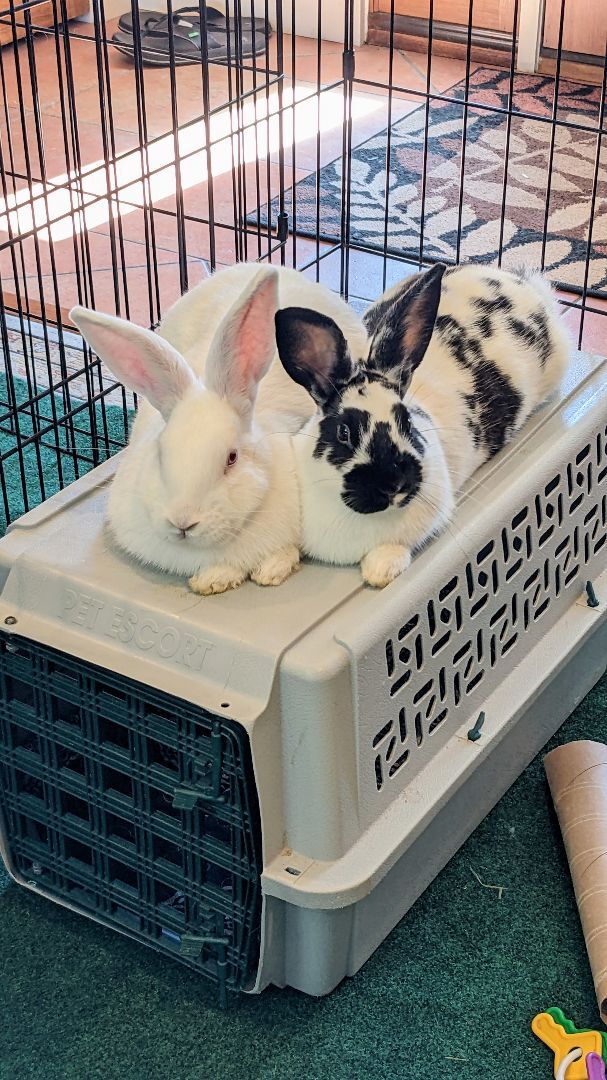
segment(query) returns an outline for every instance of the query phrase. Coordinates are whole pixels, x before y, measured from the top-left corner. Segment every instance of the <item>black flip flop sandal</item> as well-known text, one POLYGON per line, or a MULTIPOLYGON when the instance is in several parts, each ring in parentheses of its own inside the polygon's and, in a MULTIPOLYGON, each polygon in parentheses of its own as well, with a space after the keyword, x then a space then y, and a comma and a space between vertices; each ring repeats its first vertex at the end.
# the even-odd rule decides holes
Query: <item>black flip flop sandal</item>
MULTIPOLYGON (((207 30, 207 55, 210 62, 232 59, 238 61, 265 52, 270 29, 263 20, 263 28, 260 32, 254 27, 237 31, 230 29, 229 50, 225 22, 222 26, 215 24, 207 30)), ((200 62, 203 56, 199 16, 175 15, 172 19, 174 64, 181 66, 200 62)), ((162 16, 153 26, 141 35, 141 52, 143 63, 152 66, 171 66, 169 22, 168 16, 162 16)), ((135 53, 134 36, 118 30, 113 36, 112 43, 121 53, 132 59, 135 53)))
MULTIPOLYGON (((156 23, 167 17, 165 13, 159 11, 146 9, 139 9, 138 16, 139 29, 142 34, 153 28, 156 23)), ((225 27, 226 19, 224 12, 213 7, 207 6, 206 11, 206 19, 209 29, 225 27)), ((252 19, 243 15, 241 21, 243 30, 249 29, 254 25, 256 32, 263 32, 265 27, 265 18, 252 19)), ((128 33, 133 33, 133 21, 132 10, 120 15, 118 26, 119 30, 128 33)), ((173 18, 182 15, 200 17, 200 9, 198 5, 186 7, 182 7, 173 11, 173 18)), ((233 12, 229 20, 234 20, 233 12)))

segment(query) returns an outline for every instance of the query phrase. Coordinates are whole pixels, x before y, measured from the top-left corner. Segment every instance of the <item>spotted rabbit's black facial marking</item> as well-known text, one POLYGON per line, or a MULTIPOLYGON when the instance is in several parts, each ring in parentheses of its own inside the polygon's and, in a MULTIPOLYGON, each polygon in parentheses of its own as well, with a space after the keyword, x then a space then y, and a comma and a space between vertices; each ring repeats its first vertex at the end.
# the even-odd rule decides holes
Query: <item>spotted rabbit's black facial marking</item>
POLYGON ((415 426, 415 421, 425 420, 427 424, 430 423, 429 418, 419 410, 414 409, 410 410, 404 404, 399 402, 393 406, 393 413, 399 433, 405 439, 409 441, 420 457, 422 457, 424 453, 426 445, 426 440, 417 426, 415 426))
POLYGON ((422 423, 417 412, 410 412, 399 398, 397 385, 383 378, 379 380, 371 372, 367 378, 361 370, 357 377, 343 388, 339 400, 331 403, 330 411, 324 413, 320 422, 314 456, 325 459, 338 471, 341 481, 341 499, 351 510, 363 514, 382 512, 394 506, 402 508, 418 493, 423 480, 423 458, 427 442, 417 425, 422 423), (360 409, 353 404, 362 397, 368 408, 360 409))
MULTIPOLYGON (((378 476, 373 467, 368 465, 356 465, 344 479, 342 497, 345 504, 356 513, 367 514, 385 511, 395 504, 403 508, 413 499, 421 487, 422 479, 422 468, 418 460, 411 455, 404 456, 399 465, 402 487, 400 491, 394 491, 388 479, 385 486, 377 486, 378 476)), ((380 477, 380 485, 385 483, 380 477)))
POLYGON ((336 411, 323 416, 319 429, 319 435, 314 450, 314 457, 319 458, 326 454, 331 464, 338 466, 345 465, 351 461, 363 444, 365 438, 368 434, 371 422, 369 411, 352 407, 340 409, 336 401, 336 411))

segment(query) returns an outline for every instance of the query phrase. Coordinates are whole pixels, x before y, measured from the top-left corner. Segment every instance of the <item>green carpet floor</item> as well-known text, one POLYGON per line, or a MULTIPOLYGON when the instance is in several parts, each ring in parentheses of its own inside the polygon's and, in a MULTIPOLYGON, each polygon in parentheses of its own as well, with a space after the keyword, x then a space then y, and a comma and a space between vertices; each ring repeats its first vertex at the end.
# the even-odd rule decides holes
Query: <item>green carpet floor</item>
MULTIPOLYGON (((8 505, 8 517, 14 519, 107 458, 109 452, 117 452, 125 442, 125 424, 129 414, 118 405, 105 405, 99 400, 93 408, 76 398, 65 399, 59 394, 50 395, 43 387, 29 387, 24 379, 13 379, 9 390, 6 377, 0 373, 0 474, 8 505), (12 397, 17 407, 18 433, 10 418, 15 413, 9 403, 12 397), (35 395, 39 400, 34 410, 27 404, 35 395), (43 433, 42 438, 31 439, 35 431, 43 433), (21 446, 21 466, 16 452, 21 446), (95 461, 94 447, 98 453, 95 461)), ((0 502, 0 536, 6 528, 7 507, 3 498, 0 502)))
MULTIPOLYGON (((14 886, 0 875, 0 1077, 4 1080, 292 1080, 353 1080, 360 1077, 411 1080, 546 1080, 553 1075, 550 1055, 528 1028, 534 1013, 557 1004, 580 1025, 597 1026, 598 1013, 567 867, 539 756, 484 822, 363 969, 326 999, 314 1001, 294 992, 270 990, 257 998, 233 998, 228 1013, 217 1010, 214 994, 190 972, 136 944, 14 886), (473 871, 486 883, 503 887, 503 895, 478 883, 473 871)), ((587 696, 550 745, 579 738, 603 740, 607 737, 607 677, 587 696)))

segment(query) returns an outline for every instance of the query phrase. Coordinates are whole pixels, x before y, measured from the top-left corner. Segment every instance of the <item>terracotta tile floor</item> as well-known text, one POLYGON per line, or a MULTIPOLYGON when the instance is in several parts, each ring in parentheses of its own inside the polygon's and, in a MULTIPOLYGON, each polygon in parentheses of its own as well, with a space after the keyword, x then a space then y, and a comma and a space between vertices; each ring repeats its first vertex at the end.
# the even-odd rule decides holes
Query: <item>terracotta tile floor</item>
MULTIPOLYGON (((343 110, 341 45, 287 36, 284 42, 285 77, 282 84, 284 156, 280 154, 281 131, 277 116, 276 37, 272 37, 268 54, 247 62, 240 81, 245 96, 240 110, 235 108, 235 79, 220 65, 209 65, 210 149, 208 153, 200 66, 177 67, 174 74, 177 135, 174 131, 170 70, 145 67, 139 92, 133 64, 114 50, 97 50, 92 24, 71 23, 68 42, 39 34, 34 41, 34 71, 30 67, 26 45, 0 51, 0 75, 5 106, 0 112, 0 145, 7 199, 0 202, 0 276, 6 305, 66 321, 71 305, 81 301, 150 324, 178 297, 185 282, 191 287, 215 266, 230 265, 237 257, 260 258, 277 242, 245 222, 248 214, 279 194, 281 170, 286 188, 341 155, 343 110), (69 50, 76 115, 71 115, 66 75, 69 50), (207 222, 212 204, 215 227, 212 236, 207 222), (179 250, 185 250, 185 265, 180 266, 179 250)), ((421 105, 428 81, 426 54, 396 52, 391 64, 388 49, 366 45, 356 50, 356 82, 352 110, 352 146, 358 145, 421 105), (390 75, 394 91, 389 102, 390 75)), ((406 266, 393 259, 352 250, 348 268, 348 296, 361 309, 406 272, 406 266)), ((343 285, 341 253, 309 238, 290 238, 285 251, 288 264, 308 268, 305 273, 338 290, 343 285)), ((429 77, 432 93, 445 94, 465 77, 465 61, 433 55, 429 77)), ((605 352, 605 316, 588 312, 585 316, 583 346, 605 352)), ((580 311, 572 308, 564 317, 574 333, 579 326, 580 311)), ((108 39, 116 22, 107 24, 108 39)))
MULTIPOLYGON (((278 195, 282 168, 286 188, 342 154, 343 94, 336 84, 342 76, 342 48, 336 43, 285 37, 282 138, 288 149, 281 163, 275 36, 267 54, 247 63, 241 81, 245 96, 241 114, 228 104, 235 99, 234 77, 218 64, 209 67, 211 184, 208 173, 201 72, 198 66, 177 67, 174 74, 178 136, 174 135, 170 70, 145 67, 139 94, 145 101, 145 139, 134 66, 110 47, 105 65, 103 51, 96 48, 92 24, 70 23, 69 41, 39 34, 34 40, 33 71, 24 45, 0 52, 0 70, 6 105, 0 118, 0 149, 5 169, 7 197, 0 206, 0 272, 5 303, 18 309, 17 294, 30 312, 65 319, 72 304, 83 301, 148 323, 154 322, 181 291, 179 215, 183 214, 188 286, 209 272, 209 264, 228 265, 244 252, 252 259, 268 252, 268 237, 246 225, 246 215, 278 195), (70 117, 66 57, 69 49, 76 114, 70 117), (208 223, 211 200, 216 227, 211 238, 208 223), (182 199, 177 198, 176 158, 179 162, 182 199), (239 133, 231 136, 230 112, 239 133), (240 239, 234 237, 234 223, 239 224, 240 239)), ((388 52, 380 47, 364 46, 356 51, 356 76, 369 82, 356 87, 352 108, 352 143, 356 146, 415 108, 426 83, 421 57, 395 53, 391 78, 399 88, 388 112, 388 52)), ((357 253, 352 259, 351 294, 368 301, 382 289, 382 259, 357 253)), ((432 67, 431 84, 438 93, 462 79, 464 62, 440 57, 432 67)), ((287 244, 287 262, 303 267, 328 247, 299 237, 287 244)), ((339 288, 339 254, 321 263, 321 278, 339 288)), ((108 38, 116 23, 107 24, 108 38)))
MULTIPOLYGON (((565 324, 570 332, 575 346, 585 351, 598 354, 603 356, 607 355, 607 301, 590 297, 587 301, 588 307, 592 310, 586 310, 582 318, 580 307, 574 307, 569 309, 564 316, 565 324)), ((577 303, 581 305, 581 299, 577 303)))

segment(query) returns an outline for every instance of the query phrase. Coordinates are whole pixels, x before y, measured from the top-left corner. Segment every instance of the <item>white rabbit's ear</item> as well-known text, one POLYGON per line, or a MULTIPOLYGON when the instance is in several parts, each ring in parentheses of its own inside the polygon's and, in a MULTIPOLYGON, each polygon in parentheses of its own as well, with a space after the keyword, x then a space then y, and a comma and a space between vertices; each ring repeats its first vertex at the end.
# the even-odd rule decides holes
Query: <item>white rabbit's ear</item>
POLYGON ((210 390, 229 400, 238 408, 248 410, 254 403, 259 382, 269 369, 276 351, 274 319, 278 304, 278 274, 274 268, 268 267, 260 270, 221 322, 212 342, 205 368, 205 383, 210 390))
POLYGON ((157 334, 119 318, 76 306, 70 313, 70 319, 78 328, 89 345, 103 361, 118 380, 137 394, 145 398, 167 419, 174 407, 194 382, 193 372, 178 352, 166 341, 157 334))

